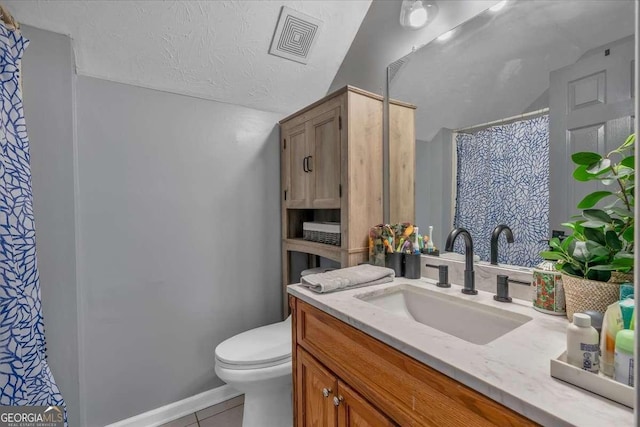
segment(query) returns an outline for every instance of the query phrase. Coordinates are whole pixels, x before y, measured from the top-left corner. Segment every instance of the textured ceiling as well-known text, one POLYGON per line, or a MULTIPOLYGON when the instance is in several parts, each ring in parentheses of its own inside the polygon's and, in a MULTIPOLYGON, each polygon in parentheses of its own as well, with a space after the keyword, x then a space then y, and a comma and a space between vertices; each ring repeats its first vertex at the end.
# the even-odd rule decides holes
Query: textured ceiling
POLYGON ((74 42, 77 70, 79 74, 257 108, 263 110, 287 113, 315 101, 326 93, 370 5, 371 0, 325 1, 14 1, 3 2, 20 22, 39 28, 70 35, 74 42), (280 11, 283 5, 321 20, 323 25, 306 66, 267 54, 280 11))
POLYGON ((531 108, 541 108, 548 100, 544 98, 549 85, 549 72, 575 62, 589 50, 634 34, 634 2, 630 0, 579 0, 545 1, 514 1, 497 13, 487 11, 457 28, 450 39, 443 41, 436 40, 404 58, 405 62, 390 84, 390 97, 416 104, 416 130, 418 139, 428 141, 442 128, 459 129, 505 118, 520 114, 531 108))

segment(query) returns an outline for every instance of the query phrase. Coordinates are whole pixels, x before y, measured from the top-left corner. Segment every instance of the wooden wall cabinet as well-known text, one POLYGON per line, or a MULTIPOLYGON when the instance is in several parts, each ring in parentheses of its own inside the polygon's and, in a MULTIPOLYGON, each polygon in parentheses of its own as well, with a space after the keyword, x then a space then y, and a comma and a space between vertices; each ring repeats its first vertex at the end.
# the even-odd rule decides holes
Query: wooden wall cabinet
POLYGON ((536 426, 534 422, 385 344, 294 297, 288 297, 293 315, 292 319, 294 406, 294 427, 370 426, 374 427, 385 426, 536 426))
POLYGON ((284 313, 287 310, 285 287, 290 284, 290 253, 295 251, 326 258, 338 262, 343 267, 353 266, 368 260, 368 229, 383 221, 382 179, 383 151, 383 97, 353 87, 347 86, 280 121, 281 135, 281 197, 284 313), (341 246, 335 246, 302 240, 302 224, 306 221, 332 221, 341 223, 341 246))
POLYGON ((389 100, 389 189, 389 224, 406 222, 415 223, 415 186, 416 166, 416 149, 415 112, 416 106, 395 100, 389 100))
POLYGON ((317 115, 296 126, 290 127, 283 126, 282 138, 283 142, 282 156, 285 181, 283 187, 286 192, 284 204, 287 208, 328 209, 341 207, 341 140, 340 136, 341 108, 337 107, 326 111, 321 110, 317 115))

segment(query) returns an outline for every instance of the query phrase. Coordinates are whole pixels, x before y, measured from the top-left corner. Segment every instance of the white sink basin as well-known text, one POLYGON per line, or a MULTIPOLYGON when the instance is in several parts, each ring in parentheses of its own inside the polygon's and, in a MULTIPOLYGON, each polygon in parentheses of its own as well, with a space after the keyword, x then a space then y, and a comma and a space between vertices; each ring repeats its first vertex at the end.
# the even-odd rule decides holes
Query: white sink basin
POLYGON ((487 344, 526 323, 533 318, 512 312, 406 284, 402 284, 385 290, 379 295, 364 294, 356 297, 396 315, 410 319, 472 343, 482 345, 487 344))

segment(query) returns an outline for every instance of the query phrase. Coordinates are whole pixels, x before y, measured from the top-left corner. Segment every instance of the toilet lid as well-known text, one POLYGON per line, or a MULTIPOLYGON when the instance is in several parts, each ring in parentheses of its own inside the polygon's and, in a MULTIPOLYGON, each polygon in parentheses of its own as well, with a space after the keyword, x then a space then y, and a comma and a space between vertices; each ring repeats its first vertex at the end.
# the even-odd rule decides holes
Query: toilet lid
POLYGON ((291 322, 289 318, 284 321, 250 330, 227 339, 216 347, 215 352, 216 360, 226 367, 238 369, 263 368, 285 363, 291 360, 292 343, 291 334, 291 322))

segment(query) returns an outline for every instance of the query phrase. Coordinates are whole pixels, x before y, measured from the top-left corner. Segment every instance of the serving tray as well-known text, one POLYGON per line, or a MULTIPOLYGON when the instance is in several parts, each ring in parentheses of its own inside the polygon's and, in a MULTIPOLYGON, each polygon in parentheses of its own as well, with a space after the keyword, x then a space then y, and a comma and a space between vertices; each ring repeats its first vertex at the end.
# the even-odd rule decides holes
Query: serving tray
POLYGON ((634 388, 616 381, 600 373, 594 374, 581 369, 567 363, 566 352, 564 352, 556 359, 551 359, 550 368, 551 376, 621 404, 633 409, 635 405, 634 388))

